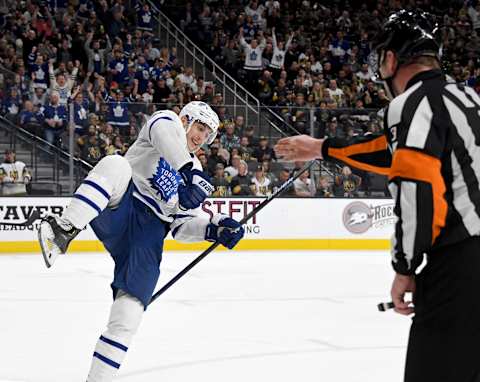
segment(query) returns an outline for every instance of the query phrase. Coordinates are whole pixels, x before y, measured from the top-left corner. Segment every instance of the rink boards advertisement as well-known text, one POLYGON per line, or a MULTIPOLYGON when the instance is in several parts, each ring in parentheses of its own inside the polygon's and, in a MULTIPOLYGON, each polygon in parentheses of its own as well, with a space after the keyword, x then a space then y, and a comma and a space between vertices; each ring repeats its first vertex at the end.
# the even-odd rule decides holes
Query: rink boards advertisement
MULTIPOLYGON (((395 222, 393 211, 393 201, 389 199, 314 199, 288 198, 274 200, 244 225, 246 235, 236 248, 243 250, 273 250, 364 249, 388 249, 395 222)), ((1 223, 22 223, 35 208, 43 215, 47 213, 61 214, 70 198, 2 198, 0 205, 0 253, 25 252, 38 252, 39 248, 36 239, 38 222, 28 227, 14 227, 1 223)), ((261 203, 264 199, 239 198, 221 199, 212 198, 204 201, 201 214, 207 219, 219 212, 240 220, 261 203)), ((70 245, 69 252, 100 251, 104 249, 91 229, 87 226, 70 245)), ((165 242, 165 250, 194 250, 207 248, 211 243, 182 243, 174 241, 169 234, 165 242)))

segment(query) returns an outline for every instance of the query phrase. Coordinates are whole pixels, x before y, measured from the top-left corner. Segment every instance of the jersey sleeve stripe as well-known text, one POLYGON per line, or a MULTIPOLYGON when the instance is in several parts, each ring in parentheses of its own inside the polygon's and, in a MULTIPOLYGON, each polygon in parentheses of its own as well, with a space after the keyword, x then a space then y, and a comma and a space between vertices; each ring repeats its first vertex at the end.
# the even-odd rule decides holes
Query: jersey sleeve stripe
POLYGON ((370 171, 378 174, 385 175, 389 175, 390 167, 385 167, 377 166, 373 164, 366 163, 363 161, 357 160, 352 156, 359 155, 357 156, 387 151, 387 142, 386 137, 383 135, 371 140, 363 143, 360 143, 345 147, 337 148, 330 146, 327 152, 328 157, 335 158, 342 161, 351 166, 366 171, 370 171))
POLYGON ((385 135, 383 135, 371 140, 364 143, 360 143, 349 146, 343 148, 339 148, 329 147, 328 154, 330 156, 343 160, 343 158, 352 156, 358 154, 372 153, 379 151, 383 151, 387 149, 387 141, 385 135))
POLYGON ((99 206, 92 201, 86 197, 80 194, 74 194, 73 197, 82 201, 91 207, 95 210, 96 210, 98 214, 100 214, 102 210, 101 209, 99 206))
POLYGON ((82 183, 90 186, 94 188, 95 189, 109 200, 110 198, 110 196, 106 190, 104 190, 101 186, 94 182, 89 180, 84 180, 82 183))
POLYGON ((405 179, 414 180, 431 184, 434 210, 432 222, 432 244, 439 235, 441 230, 445 225, 448 208, 447 203, 444 196, 446 191, 445 183, 441 173, 441 161, 438 159, 424 153, 414 150, 401 148, 395 151, 392 161, 392 166, 390 171, 389 180, 391 181, 397 177, 405 179))

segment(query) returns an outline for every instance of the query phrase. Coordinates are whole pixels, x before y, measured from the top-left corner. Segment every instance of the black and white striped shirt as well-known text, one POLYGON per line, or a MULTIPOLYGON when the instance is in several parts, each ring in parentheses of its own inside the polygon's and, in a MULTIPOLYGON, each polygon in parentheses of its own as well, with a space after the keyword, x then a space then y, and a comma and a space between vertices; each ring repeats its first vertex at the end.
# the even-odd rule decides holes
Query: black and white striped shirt
POLYGON ((440 70, 429 70, 417 74, 408 82, 405 92, 393 99, 385 112, 383 135, 364 137, 349 145, 338 139, 329 139, 324 142, 323 149, 324 159, 337 158, 357 168, 389 176, 389 189, 395 201, 395 212, 398 218, 392 243, 392 265, 398 273, 413 274, 422 261, 424 254, 480 234, 480 98, 473 89, 448 81, 440 70))

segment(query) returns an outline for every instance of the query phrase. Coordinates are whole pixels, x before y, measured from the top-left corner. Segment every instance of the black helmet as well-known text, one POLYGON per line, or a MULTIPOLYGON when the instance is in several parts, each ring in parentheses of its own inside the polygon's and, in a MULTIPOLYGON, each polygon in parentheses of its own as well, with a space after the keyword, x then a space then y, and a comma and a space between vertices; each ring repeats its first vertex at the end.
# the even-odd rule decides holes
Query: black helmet
POLYGON ((409 11, 405 10, 401 10, 390 15, 383 25, 381 30, 376 37, 372 45, 372 52, 369 58, 369 63, 375 75, 375 80, 382 81, 388 97, 393 99, 393 79, 400 66, 408 63, 413 59, 420 56, 430 56, 436 58, 440 63, 441 53, 441 36, 439 28, 432 15, 426 12, 419 10, 409 11), (398 64, 394 73, 387 78, 383 78, 380 72, 380 68, 388 50, 395 54, 398 64))
POLYGON ((439 27, 431 14, 420 10, 406 11, 408 10, 401 10, 390 15, 383 25, 381 31, 376 37, 373 43, 373 49, 378 55, 383 51, 391 50, 395 53, 400 64, 407 62, 414 57, 423 56, 430 56, 435 57, 440 61, 441 51, 441 36, 439 27))

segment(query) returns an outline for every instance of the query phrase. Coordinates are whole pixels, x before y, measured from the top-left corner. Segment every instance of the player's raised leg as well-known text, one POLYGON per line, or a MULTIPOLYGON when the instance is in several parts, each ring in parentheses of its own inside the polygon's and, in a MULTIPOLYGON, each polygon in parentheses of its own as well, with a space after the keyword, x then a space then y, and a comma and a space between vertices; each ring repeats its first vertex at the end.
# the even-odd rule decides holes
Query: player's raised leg
POLYGON ((117 155, 112 155, 103 158, 90 172, 74 194, 69 204, 61 217, 54 215, 49 215, 41 222, 38 234, 43 256, 47 267, 51 267, 59 254, 65 253, 70 243, 87 224, 101 213, 108 206, 114 206, 118 204, 128 187, 132 172, 130 165, 126 159, 117 155))

